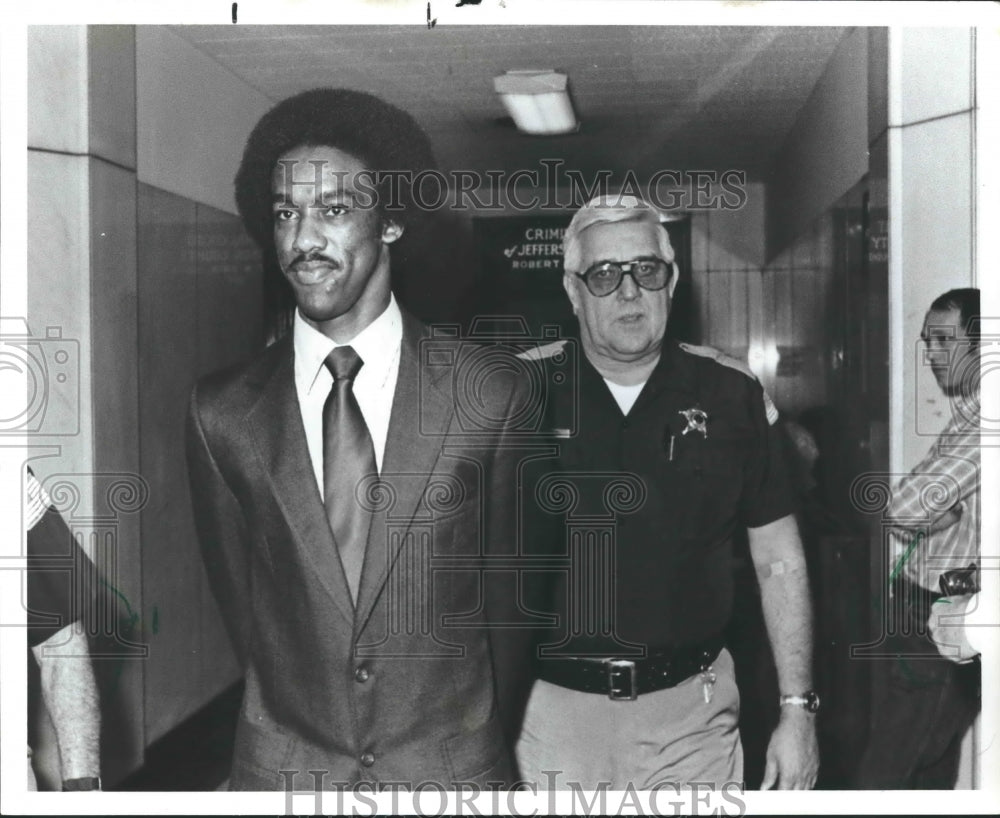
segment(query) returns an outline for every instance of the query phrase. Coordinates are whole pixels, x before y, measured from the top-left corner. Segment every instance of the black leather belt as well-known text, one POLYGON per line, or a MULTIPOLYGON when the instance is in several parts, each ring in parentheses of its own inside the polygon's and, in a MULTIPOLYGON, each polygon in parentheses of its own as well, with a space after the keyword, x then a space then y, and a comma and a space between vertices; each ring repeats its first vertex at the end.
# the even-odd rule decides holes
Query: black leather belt
POLYGON ((702 643, 680 647, 672 651, 654 653, 645 658, 632 660, 628 659, 576 657, 540 658, 537 663, 538 677, 550 683, 578 691, 607 695, 611 700, 634 700, 640 695, 672 687, 709 668, 718 656, 724 644, 721 636, 702 643))

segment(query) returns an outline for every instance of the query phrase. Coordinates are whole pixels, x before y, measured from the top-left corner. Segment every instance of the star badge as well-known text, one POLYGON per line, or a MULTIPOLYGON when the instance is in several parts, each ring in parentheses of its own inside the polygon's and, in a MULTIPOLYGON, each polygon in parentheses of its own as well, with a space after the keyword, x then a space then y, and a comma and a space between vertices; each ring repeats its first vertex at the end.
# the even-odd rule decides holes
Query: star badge
POLYGON ((681 435, 685 435, 691 432, 698 432, 702 434, 703 438, 707 438, 707 426, 708 416, 706 412, 698 407, 684 410, 679 410, 679 414, 683 415, 687 424, 681 435))

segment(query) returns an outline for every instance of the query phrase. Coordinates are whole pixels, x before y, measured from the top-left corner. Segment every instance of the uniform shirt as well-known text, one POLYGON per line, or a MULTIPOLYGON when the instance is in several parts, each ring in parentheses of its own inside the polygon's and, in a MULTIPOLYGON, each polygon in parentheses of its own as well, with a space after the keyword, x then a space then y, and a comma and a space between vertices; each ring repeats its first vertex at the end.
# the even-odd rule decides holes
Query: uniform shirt
POLYGON ((980 398, 976 395, 952 401, 952 417, 925 457, 895 488, 886 515, 886 520, 905 528, 905 532, 893 531, 897 567, 912 582, 936 593, 940 593, 939 578, 944 571, 968 567, 970 563, 979 561, 979 537, 981 514, 980 489, 980 398), (961 515, 956 524, 929 534, 926 528, 948 509, 959 504, 963 507, 961 515))
POLYGON ((731 615, 733 591, 733 538, 741 528, 762 526, 794 512, 780 439, 772 424, 778 416, 749 369, 713 350, 667 343, 659 361, 628 414, 624 415, 606 383, 586 359, 580 360, 578 390, 557 391, 549 407, 548 430, 555 430, 559 452, 556 461, 534 461, 534 480, 541 513, 564 518, 564 542, 554 544, 552 554, 569 557, 569 568, 555 571, 553 607, 562 624, 542 640, 562 655, 630 655, 637 648, 654 651, 705 640, 721 633, 731 615), (707 415, 706 434, 691 428, 682 411, 701 408, 707 415), (573 486, 562 494, 544 489, 556 480, 573 486), (576 411, 580 428, 569 434, 576 411), (606 544, 614 539, 614 555, 610 558, 606 544))
MULTIPOLYGON (((402 326, 401 312, 393 296, 382 314, 345 345, 351 345, 364 363, 354 381, 353 390, 372 439, 377 469, 381 470, 391 410, 398 374, 402 326)), ((333 385, 333 378, 325 364, 327 356, 338 344, 308 324, 296 309, 293 330, 295 384, 309 452, 320 495, 324 493, 323 466, 323 438, 322 423, 323 407, 333 385)))
POLYGON ((27 530, 27 618, 29 647, 35 647, 75 621, 93 622, 96 584, 93 565, 81 549, 63 519, 52 506, 48 496, 34 475, 29 470, 26 475, 24 503, 24 517, 27 530))

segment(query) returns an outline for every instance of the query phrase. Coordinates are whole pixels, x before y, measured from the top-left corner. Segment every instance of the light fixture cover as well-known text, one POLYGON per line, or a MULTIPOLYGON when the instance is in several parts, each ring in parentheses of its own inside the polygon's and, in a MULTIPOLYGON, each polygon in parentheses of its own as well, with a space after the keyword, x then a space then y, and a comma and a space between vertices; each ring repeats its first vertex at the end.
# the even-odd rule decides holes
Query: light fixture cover
POLYGON ((575 132, 579 125, 567 91, 567 75, 550 70, 513 70, 494 78, 494 88, 519 130, 532 135, 551 135, 575 132))

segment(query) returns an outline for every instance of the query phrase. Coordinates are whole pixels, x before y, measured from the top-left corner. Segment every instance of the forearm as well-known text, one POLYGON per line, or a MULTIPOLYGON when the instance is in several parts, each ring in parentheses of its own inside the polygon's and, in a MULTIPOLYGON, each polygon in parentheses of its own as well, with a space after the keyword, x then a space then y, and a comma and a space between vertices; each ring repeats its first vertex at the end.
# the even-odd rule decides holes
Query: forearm
POLYGON ((793 517, 789 516, 762 527, 749 530, 751 552, 760 587, 764 618, 774 658, 781 693, 799 694, 812 688, 812 614, 805 561, 796 523, 793 517))
POLYGON ((921 533, 926 534, 936 533, 956 524, 960 521, 963 511, 963 504, 959 503, 929 521, 925 524, 904 526, 900 525, 890 525, 891 529, 900 536, 912 538, 919 536, 921 533))
MULTIPOLYGON (((783 694, 800 695, 812 689, 812 620, 805 561, 795 519, 790 515, 762 527, 749 530, 750 550, 760 584, 763 612, 775 662, 780 690, 783 694)), ((791 704, 782 708, 781 717, 768 745, 762 789, 810 789, 815 785, 819 766, 819 758, 814 714, 807 709, 791 704)))
POLYGON ((39 665, 42 695, 56 731, 63 779, 100 776, 100 714, 98 694, 86 637, 78 622, 63 629, 33 650, 39 665))

